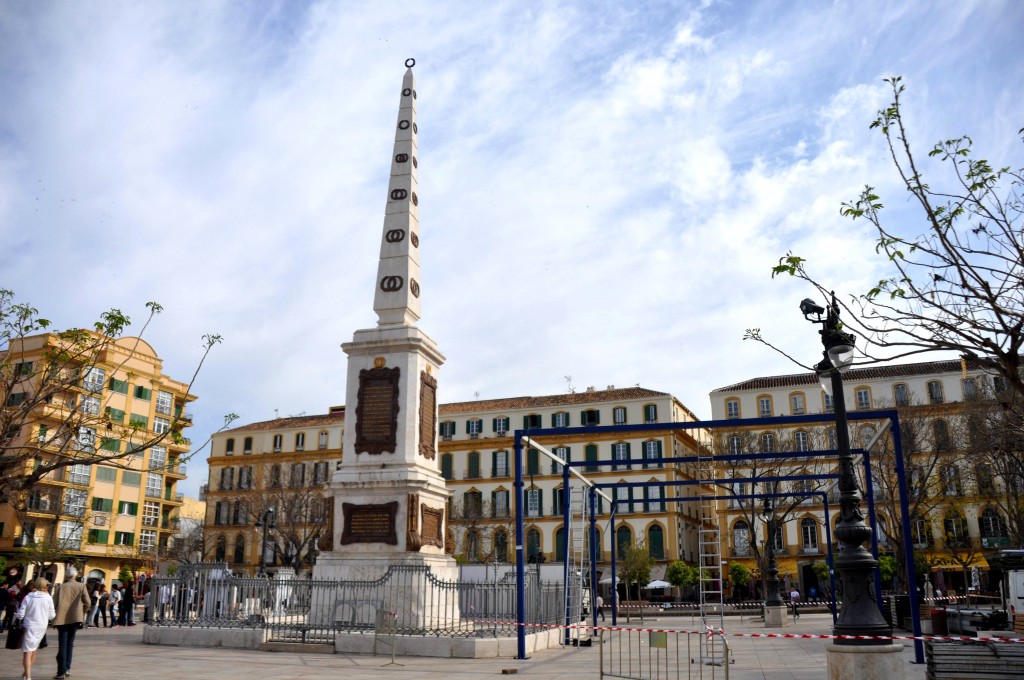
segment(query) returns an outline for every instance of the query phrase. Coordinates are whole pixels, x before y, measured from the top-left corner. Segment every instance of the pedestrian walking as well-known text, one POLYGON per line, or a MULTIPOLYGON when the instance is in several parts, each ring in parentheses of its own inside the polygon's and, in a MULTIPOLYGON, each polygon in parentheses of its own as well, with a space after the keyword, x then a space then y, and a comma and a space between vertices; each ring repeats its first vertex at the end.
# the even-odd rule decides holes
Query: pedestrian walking
POLYGON ((795 585, 790 593, 790 598, 791 604, 793 611, 794 620, 799 619, 798 605, 801 597, 798 589, 795 585))
POLYGON ((25 594, 14 617, 21 621, 24 628, 24 636, 21 648, 23 655, 23 671, 22 680, 31 680, 31 669, 36 657, 37 650, 41 641, 45 635, 49 621, 53 620, 56 615, 53 599, 48 592, 49 584, 45 579, 40 577, 34 581, 32 590, 25 594))
POLYGON ((604 606, 604 601, 602 596, 599 593, 597 596, 597 610, 599 614, 602 621, 606 621, 605 614, 603 610, 604 606))
POLYGON ((108 599, 108 605, 111 622, 111 628, 118 627, 118 623, 119 607, 122 596, 119 585, 115 583, 111 587, 110 593, 108 599))
POLYGON ((86 616, 85 628, 96 627, 99 605, 99 594, 100 584, 96 583, 93 583, 88 586, 90 601, 90 608, 86 616))
POLYGON ((134 584, 130 581, 122 586, 121 613, 119 619, 119 623, 123 625, 132 626, 136 625, 134 618, 136 602, 134 584))
POLYGON ((68 566, 65 573, 65 581, 55 588, 53 599, 56 613, 54 624, 58 632, 57 673, 54 680, 64 680, 71 670, 74 644, 77 631, 83 626, 91 603, 86 585, 76 580, 79 571, 73 566, 68 566))
POLYGON ((8 599, 4 611, 4 618, 2 624, 0 624, 0 630, 6 629, 10 629, 13 625, 15 618, 15 612, 18 607, 20 599, 21 580, 18 580, 8 587, 8 599))
POLYGON ((98 608, 96 624, 98 628, 99 617, 102 616, 103 623, 103 627, 108 627, 108 615, 109 593, 104 584, 100 584, 99 589, 98 608))

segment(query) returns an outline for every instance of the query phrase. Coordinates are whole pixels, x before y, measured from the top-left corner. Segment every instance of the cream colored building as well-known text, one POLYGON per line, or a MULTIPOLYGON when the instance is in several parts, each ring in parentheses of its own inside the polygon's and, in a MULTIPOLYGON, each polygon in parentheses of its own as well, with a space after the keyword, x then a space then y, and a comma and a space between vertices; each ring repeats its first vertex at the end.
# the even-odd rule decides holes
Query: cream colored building
MULTIPOLYGON (((535 397, 521 397, 439 405, 439 466, 452 495, 448 510, 450 520, 447 549, 465 563, 514 561, 512 492, 513 430, 527 427, 542 428, 536 438, 542 445, 574 461, 652 458, 693 455, 702 430, 634 432, 624 437, 611 432, 586 436, 545 436, 542 430, 567 426, 660 423, 696 420, 692 413, 670 394, 637 387, 535 397)), ((210 537, 223 536, 220 552, 214 545, 212 557, 222 557, 236 569, 256 571, 262 537, 244 510, 244 499, 262 486, 270 465, 324 465, 331 471, 340 459, 345 410, 337 406, 329 414, 278 419, 237 428, 213 436, 207 503, 206 529, 210 537)), ((699 511, 696 502, 670 502, 664 499, 694 497, 696 486, 619 490, 621 500, 633 500, 632 506, 620 504, 617 513, 621 541, 642 539, 662 565, 674 559, 697 560, 696 522, 699 511)), ((562 475, 558 467, 534 451, 525 451, 528 553, 544 552, 547 562, 562 561, 565 547, 560 544, 562 475)), ((694 478, 690 466, 639 463, 630 466, 582 468, 583 474, 599 483, 684 480, 694 478)), ((608 562, 613 541, 606 531, 611 509, 602 501, 599 508, 600 562, 608 562)))
MULTIPOLYGON (((963 588, 961 567, 947 557, 954 552, 961 561, 988 568, 983 555, 1006 545, 1006 524, 993 500, 993 493, 1007 493, 1005 488, 986 489, 971 461, 972 443, 964 423, 967 404, 984 391, 1001 385, 972 362, 964 364, 955 360, 854 368, 844 375, 844 396, 848 412, 897 407, 900 413, 903 444, 913 451, 907 475, 912 490, 928 495, 927 514, 911 519, 913 549, 935 563, 945 560, 949 580, 963 588), (969 554, 973 545, 978 546, 976 558, 969 554)), ((735 420, 736 427, 715 432, 718 452, 777 451, 799 452, 835 448, 835 428, 825 425, 778 428, 744 426, 745 418, 831 413, 834 405, 812 373, 753 378, 709 393, 714 420, 735 420)), ((817 496, 794 503, 776 542, 780 573, 800 580, 805 592, 812 583, 820 593, 821 585, 812 574, 811 565, 825 559, 824 507, 817 496)), ((764 525, 752 520, 749 503, 761 504, 761 500, 724 500, 719 504, 725 558, 755 567, 749 542, 764 543, 764 525)), ((894 488, 875 481, 874 498, 880 509, 879 553, 891 551, 889 537, 898 527, 887 526, 886 517, 897 517, 894 488)), ((838 520, 838 496, 833 482, 781 482, 781 492, 791 492, 798 501, 800 491, 828 491, 832 527, 838 520)), ((851 421, 850 437, 853 448, 870 443, 880 422, 851 421)), ((809 457, 784 469, 791 474, 835 471, 833 466, 818 467, 809 457)), ((765 485, 733 484, 734 493, 756 493, 765 485)))
MULTIPOLYGON (((187 392, 188 385, 164 374, 161 358, 145 340, 129 337, 106 341, 88 365, 74 367, 83 378, 27 414, 9 450, 42 460, 55 455, 68 456, 94 464, 77 464, 50 472, 30 491, 20 512, 10 505, 0 506, 0 553, 6 555, 9 569, 23 567, 20 577, 32 576, 33 569, 19 548, 35 545, 61 551, 84 563, 84 576, 110 584, 125 560, 144 565, 153 561, 160 549, 166 547, 174 530, 173 519, 184 501, 176 486, 185 477, 190 441, 179 433, 191 424, 192 416, 184 408, 197 397, 187 392), (155 440, 159 442, 134 454, 133 449, 155 440), (102 457, 114 459, 104 465, 102 457)), ((44 334, 26 338, 12 349, 8 364, 24 374, 25 380, 15 385, 8 394, 7 408, 16 408, 38 390, 48 351, 61 344, 56 335, 44 334)), ((58 562, 46 570, 52 581, 62 579, 64 565, 58 562)))

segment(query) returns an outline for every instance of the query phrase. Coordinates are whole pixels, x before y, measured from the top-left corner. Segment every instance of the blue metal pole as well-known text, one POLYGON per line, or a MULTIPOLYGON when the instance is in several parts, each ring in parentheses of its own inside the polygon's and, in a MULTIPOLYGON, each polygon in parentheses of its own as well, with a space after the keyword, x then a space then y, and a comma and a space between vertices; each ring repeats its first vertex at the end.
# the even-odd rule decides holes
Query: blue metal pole
MULTIPOLYGON (((570 538, 570 486, 570 467, 562 465, 563 488, 562 502, 563 524, 563 588, 565 615, 564 642, 565 646, 571 644, 571 633, 569 626, 579 623, 572 620, 571 594, 569 589, 571 576, 569 564, 570 538)), ((557 551, 557 538, 556 540, 556 553, 557 551)))
POLYGON ((617 612, 618 608, 617 603, 617 568, 616 563, 617 539, 615 523, 617 504, 617 499, 611 503, 610 527, 611 535, 611 582, 612 626, 618 625, 617 618, 617 612))
POLYGON ((591 600, 591 609, 593 625, 596 627, 598 614, 597 603, 598 589, 596 568, 598 540, 596 518, 596 503, 597 493, 595 488, 589 487, 590 523, 589 529, 590 533, 590 540, 589 544, 590 554, 590 578, 591 600))
POLYGON ((907 572, 908 593, 910 601, 915 650, 915 663, 921 664, 925 662, 923 644, 919 639, 922 634, 914 559, 913 553, 909 503, 907 496, 907 482, 902 450, 901 435, 898 419, 898 415, 894 413, 891 419, 892 425, 891 430, 896 461, 896 468, 901 516, 901 529, 903 537, 903 549, 907 572))
POLYGON ((517 648, 517 659, 526 660, 526 628, 525 567, 523 505, 524 498, 523 491, 523 452, 522 439, 523 431, 515 431, 514 454, 515 476, 514 482, 516 577, 517 581, 516 594, 517 648))

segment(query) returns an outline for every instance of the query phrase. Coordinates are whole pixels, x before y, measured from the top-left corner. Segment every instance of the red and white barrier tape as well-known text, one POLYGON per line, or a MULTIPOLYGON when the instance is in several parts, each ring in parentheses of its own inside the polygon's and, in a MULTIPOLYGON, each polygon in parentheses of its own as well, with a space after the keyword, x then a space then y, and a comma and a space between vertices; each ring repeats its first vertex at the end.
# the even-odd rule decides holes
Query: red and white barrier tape
POLYGON ((715 629, 707 625, 705 631, 691 630, 643 628, 636 628, 620 626, 598 626, 530 623, 518 624, 517 622, 505 621, 473 620, 475 624, 490 625, 522 626, 526 628, 557 629, 621 632, 662 633, 681 635, 720 635, 724 637, 779 639, 867 640, 882 641, 886 640, 979 642, 1024 643, 1024 638, 987 637, 983 638, 959 636, 925 635, 887 636, 845 635, 804 633, 727 633, 722 629, 715 629))

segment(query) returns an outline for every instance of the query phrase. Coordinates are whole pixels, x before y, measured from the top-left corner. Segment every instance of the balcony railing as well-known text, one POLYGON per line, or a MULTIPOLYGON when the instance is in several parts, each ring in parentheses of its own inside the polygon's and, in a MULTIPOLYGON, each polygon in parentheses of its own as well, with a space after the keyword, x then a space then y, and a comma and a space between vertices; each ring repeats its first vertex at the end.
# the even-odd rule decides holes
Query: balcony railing
POLYGON ((154 527, 158 525, 158 518, 154 517, 143 517, 142 522, 143 526, 149 526, 154 527))
POLYGON ((161 493, 159 489, 153 489, 147 488, 144 495, 148 498, 152 498, 161 499, 161 493))

